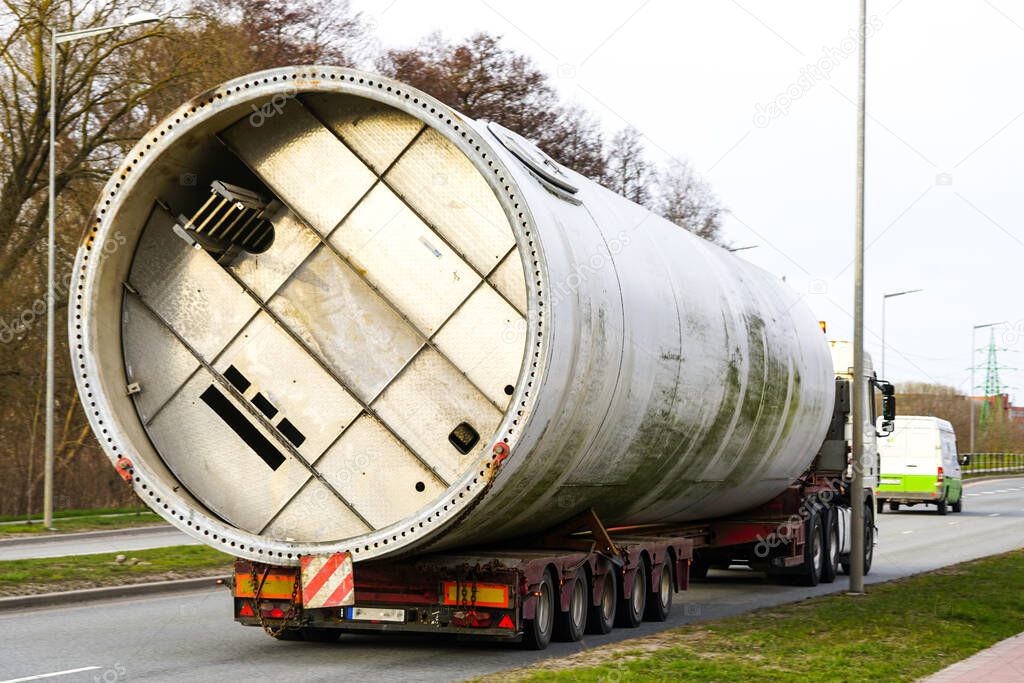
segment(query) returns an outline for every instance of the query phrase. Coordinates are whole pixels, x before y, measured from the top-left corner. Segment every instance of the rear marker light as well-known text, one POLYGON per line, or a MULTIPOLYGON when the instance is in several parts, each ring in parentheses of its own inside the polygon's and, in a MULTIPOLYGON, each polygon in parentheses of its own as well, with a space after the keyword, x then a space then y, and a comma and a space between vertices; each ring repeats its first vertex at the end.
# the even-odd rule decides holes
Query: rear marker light
POLYGON ((509 629, 514 628, 514 625, 508 614, 505 614, 501 619, 498 624, 498 628, 507 628, 509 629))
POLYGON ((247 617, 256 616, 249 602, 245 601, 239 611, 239 616, 243 616, 247 617))

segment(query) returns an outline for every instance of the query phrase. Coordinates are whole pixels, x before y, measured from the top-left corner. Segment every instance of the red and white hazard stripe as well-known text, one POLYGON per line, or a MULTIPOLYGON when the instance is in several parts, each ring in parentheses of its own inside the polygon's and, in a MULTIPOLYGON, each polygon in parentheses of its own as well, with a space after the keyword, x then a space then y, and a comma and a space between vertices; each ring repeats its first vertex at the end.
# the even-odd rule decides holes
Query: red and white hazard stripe
POLYGON ((302 603, 305 608, 319 608, 344 606, 354 604, 354 586, 353 565, 350 553, 338 553, 331 555, 318 555, 302 556, 301 563, 302 603))

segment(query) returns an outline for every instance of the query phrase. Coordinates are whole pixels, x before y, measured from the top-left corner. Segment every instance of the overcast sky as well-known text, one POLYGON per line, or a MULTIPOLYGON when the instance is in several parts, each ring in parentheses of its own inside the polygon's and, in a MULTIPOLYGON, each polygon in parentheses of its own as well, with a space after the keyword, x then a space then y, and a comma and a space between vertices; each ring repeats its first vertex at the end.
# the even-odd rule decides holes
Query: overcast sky
MULTIPOLYGON (((356 0, 354 6, 372 20, 382 45, 410 45, 433 29, 457 39, 479 29, 503 35, 508 45, 533 57, 568 100, 577 100, 600 117, 610 130, 631 124, 643 133, 653 161, 688 160, 707 178, 730 212, 725 222, 725 238, 737 246, 758 245, 740 255, 785 279, 828 324, 830 338, 851 338, 852 322, 857 2, 723 0, 710 2, 668 0, 583 2, 469 0, 443 3, 356 0)), ((882 293, 919 288, 924 292, 888 300, 886 375, 894 381, 933 381, 968 390, 972 325, 1007 320, 996 336, 1001 364, 1024 368, 1024 232, 1021 207, 1024 175, 1024 3, 1007 0, 871 0, 868 57, 866 341, 877 367, 880 363, 882 293)), ((1024 371, 1004 370, 1000 375, 1010 392, 1024 402, 1024 371)), ((978 348, 988 345, 988 329, 978 333, 978 348)))

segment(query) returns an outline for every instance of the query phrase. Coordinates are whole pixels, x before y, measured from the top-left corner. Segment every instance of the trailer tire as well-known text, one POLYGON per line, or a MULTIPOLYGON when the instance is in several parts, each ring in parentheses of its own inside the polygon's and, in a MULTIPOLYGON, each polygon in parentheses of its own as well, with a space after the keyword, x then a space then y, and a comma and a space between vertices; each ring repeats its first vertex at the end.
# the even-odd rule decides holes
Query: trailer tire
POLYGON ((657 622, 662 622, 666 621, 671 612, 672 605, 675 588, 672 559, 668 558, 662 566, 658 586, 652 586, 647 598, 647 604, 644 617, 646 621, 657 622))
POLYGON ((899 511, 901 505, 897 502, 890 502, 889 505, 889 510, 894 512, 899 511))
POLYGON ((646 608, 648 589, 647 563, 642 561, 634 573, 632 587, 628 594, 621 596, 617 612, 616 625, 627 628, 636 628, 642 623, 646 608))
POLYGON ((825 515, 826 520, 823 530, 824 547, 822 551, 824 560, 820 577, 821 583, 832 583, 836 578, 838 571, 840 551, 839 544, 840 540, 839 533, 838 511, 834 508, 829 508, 825 515))
POLYGON ((876 498, 876 514, 883 514, 885 505, 885 501, 881 498, 876 498))
POLYGON ((948 511, 948 504, 945 498, 942 498, 937 504, 937 511, 939 515, 943 516, 947 515, 948 511))
POLYGON ((961 513, 963 508, 963 492, 960 497, 956 502, 952 504, 952 511, 955 513, 961 513))
POLYGON ((557 607, 555 600, 555 594, 554 583, 551 577, 550 571, 544 571, 538 590, 536 609, 534 619, 524 620, 523 645, 525 649, 534 650, 542 650, 546 649, 552 638, 557 607))
POLYGON ((594 582, 595 589, 592 593, 597 593, 597 586, 601 585, 600 596, 600 601, 596 604, 591 603, 588 610, 586 633, 600 635, 610 633, 614 626, 618 604, 616 571, 613 567, 609 572, 605 574, 598 580, 594 582))
POLYGON ((810 514, 805 524, 805 537, 803 563, 800 567, 799 573, 794 575, 795 583, 806 586, 816 586, 820 581, 822 568, 825 562, 821 514, 815 511, 810 514))
POLYGON ((590 601, 590 593, 588 577, 583 573, 573 578, 573 584, 570 590, 570 600, 568 608, 565 612, 558 611, 555 619, 554 632, 554 639, 563 642, 577 642, 582 638, 587 622, 587 614, 590 601))

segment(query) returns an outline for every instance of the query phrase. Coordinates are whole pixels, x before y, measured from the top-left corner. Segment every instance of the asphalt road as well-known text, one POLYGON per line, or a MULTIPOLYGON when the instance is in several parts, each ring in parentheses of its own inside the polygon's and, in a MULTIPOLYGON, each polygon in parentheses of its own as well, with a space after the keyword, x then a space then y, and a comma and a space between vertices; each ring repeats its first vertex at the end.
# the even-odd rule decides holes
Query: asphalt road
POLYGON ((175 528, 168 526, 159 526, 151 528, 119 531, 109 530, 98 532, 72 533, 20 539, 10 539, 0 540, 0 561, 20 559, 57 557, 69 555, 82 555, 113 552, 124 552, 176 545, 193 545, 201 542, 175 528))
MULTIPOLYGON (((845 589, 843 576, 834 584, 808 588, 772 585, 750 571, 735 569, 711 572, 708 580, 677 596, 672 618, 665 624, 645 624, 634 630, 618 629, 608 636, 588 636, 582 644, 553 643, 545 653, 525 652, 513 645, 460 643, 444 638, 347 636, 334 645, 275 641, 256 629, 237 626, 231 620, 229 594, 222 588, 169 597, 122 600, 105 604, 10 613, 0 617, 0 683, 13 680, 92 681, 225 681, 251 677, 302 680, 448 681, 528 664, 543 658, 569 654, 580 649, 691 622, 719 617, 845 589)), ((883 514, 879 519, 879 538, 869 582, 883 581, 1024 546, 1024 479, 1009 479, 969 484, 964 513, 939 517, 931 508, 883 514)))

